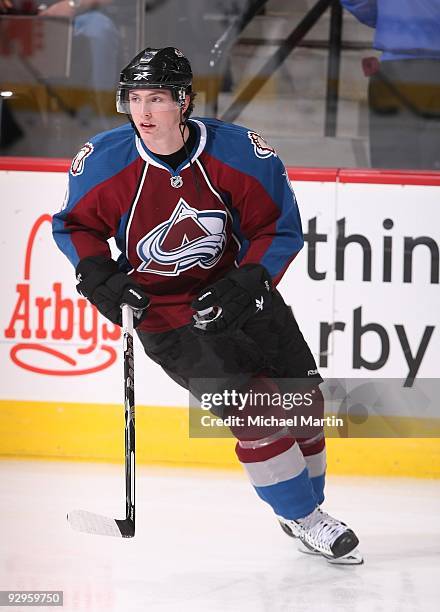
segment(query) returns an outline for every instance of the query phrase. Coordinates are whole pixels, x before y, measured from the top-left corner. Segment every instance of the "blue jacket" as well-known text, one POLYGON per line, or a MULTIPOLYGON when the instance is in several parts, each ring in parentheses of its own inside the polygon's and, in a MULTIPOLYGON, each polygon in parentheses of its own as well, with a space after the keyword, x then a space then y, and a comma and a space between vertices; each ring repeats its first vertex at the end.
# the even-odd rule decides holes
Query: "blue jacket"
POLYGON ((348 10, 361 22, 370 27, 375 28, 374 47, 383 52, 381 59, 382 61, 399 59, 420 58, 440 59, 440 0, 341 0, 341 4, 348 10))

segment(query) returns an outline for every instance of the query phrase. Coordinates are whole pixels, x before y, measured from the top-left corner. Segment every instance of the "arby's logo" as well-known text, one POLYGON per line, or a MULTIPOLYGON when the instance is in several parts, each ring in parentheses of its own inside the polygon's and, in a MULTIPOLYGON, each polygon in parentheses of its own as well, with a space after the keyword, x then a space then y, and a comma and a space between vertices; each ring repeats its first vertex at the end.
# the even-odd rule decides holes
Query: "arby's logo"
POLYGON ((17 340, 10 350, 11 360, 16 366, 38 374, 61 376, 75 376, 96 373, 109 367, 116 361, 117 353, 116 348, 105 342, 114 342, 120 338, 121 332, 119 327, 102 319, 86 299, 79 296, 74 299, 64 296, 61 282, 51 282, 50 294, 46 289, 44 295, 40 295, 42 289, 32 279, 32 257, 38 233, 43 225, 51 222, 51 216, 45 213, 36 220, 29 234, 25 255, 23 280, 16 285, 16 299, 8 325, 4 331, 4 338, 17 340))

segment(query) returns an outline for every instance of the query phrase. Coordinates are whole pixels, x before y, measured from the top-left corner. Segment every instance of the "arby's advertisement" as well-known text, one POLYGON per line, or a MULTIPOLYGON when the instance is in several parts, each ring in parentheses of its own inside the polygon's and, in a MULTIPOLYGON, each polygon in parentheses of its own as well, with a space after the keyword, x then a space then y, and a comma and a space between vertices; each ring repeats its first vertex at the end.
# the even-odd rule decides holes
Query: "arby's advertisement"
MULTIPOLYGON (((289 173, 300 208, 306 245, 285 275, 279 287, 286 301, 290 304, 311 347, 323 377, 360 378, 364 377, 401 378, 408 387, 419 378, 437 378, 440 358, 439 311, 440 185, 400 181, 388 184, 319 179, 311 174, 305 177, 291 169, 289 173)), ((54 402, 118 403, 122 396, 122 354, 120 329, 102 317, 76 290, 73 267, 56 247, 51 234, 51 217, 63 204, 67 181, 66 172, 3 171, 0 175, 4 222, 1 244, 3 267, 3 298, 1 304, 2 399, 54 402)), ((189 400, 186 394, 143 354, 140 343, 136 343, 136 384, 137 404, 144 405, 185 406, 189 400)))

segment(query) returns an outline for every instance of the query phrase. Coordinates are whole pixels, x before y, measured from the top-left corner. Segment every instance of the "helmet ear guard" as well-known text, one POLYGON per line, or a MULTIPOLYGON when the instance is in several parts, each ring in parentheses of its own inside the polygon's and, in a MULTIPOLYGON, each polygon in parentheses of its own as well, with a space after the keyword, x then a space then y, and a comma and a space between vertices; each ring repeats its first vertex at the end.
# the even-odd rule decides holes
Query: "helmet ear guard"
POLYGON ((177 99, 179 106, 182 109, 184 107, 186 99, 186 91, 184 88, 180 88, 177 93, 177 95, 178 99, 177 99))

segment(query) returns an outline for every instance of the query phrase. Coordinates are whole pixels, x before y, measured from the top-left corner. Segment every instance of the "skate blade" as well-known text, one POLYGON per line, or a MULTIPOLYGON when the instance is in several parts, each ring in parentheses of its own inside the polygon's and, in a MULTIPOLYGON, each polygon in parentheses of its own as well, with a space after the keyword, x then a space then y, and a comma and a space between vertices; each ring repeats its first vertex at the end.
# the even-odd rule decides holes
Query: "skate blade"
POLYGON ((327 562, 333 565, 361 565, 365 562, 360 552, 356 549, 344 556, 339 558, 331 558, 316 550, 309 548, 301 542, 297 546, 298 551, 304 554, 314 556, 320 556, 324 558, 327 562))
POLYGON ((336 559, 323 555, 326 561, 332 565, 363 565, 364 559, 356 547, 355 549, 343 556, 336 559))
POLYGON ((356 549, 349 553, 339 558, 330 558, 324 555, 327 562, 333 565, 361 565, 365 562, 360 552, 356 549))

